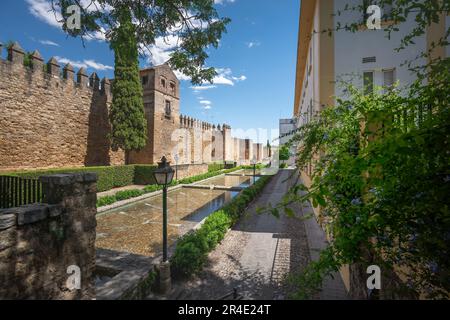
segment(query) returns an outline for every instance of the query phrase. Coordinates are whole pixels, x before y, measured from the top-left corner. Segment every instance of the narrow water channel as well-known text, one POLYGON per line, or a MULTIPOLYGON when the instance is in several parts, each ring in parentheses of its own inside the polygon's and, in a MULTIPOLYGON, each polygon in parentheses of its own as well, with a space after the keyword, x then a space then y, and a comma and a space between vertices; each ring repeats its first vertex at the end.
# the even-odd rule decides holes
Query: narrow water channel
MULTIPOLYGON (((97 232, 96 247, 148 256, 153 256, 161 252, 162 240, 162 196, 155 196, 126 206, 105 212, 97 216, 97 232)), ((181 188, 168 193, 168 228, 169 246, 178 238, 190 230, 207 216, 221 207, 238 194, 237 192, 203 189, 181 188)), ((253 177, 245 176, 220 176, 196 184, 207 185, 214 185, 232 187, 236 186, 247 187, 253 183, 253 177)))

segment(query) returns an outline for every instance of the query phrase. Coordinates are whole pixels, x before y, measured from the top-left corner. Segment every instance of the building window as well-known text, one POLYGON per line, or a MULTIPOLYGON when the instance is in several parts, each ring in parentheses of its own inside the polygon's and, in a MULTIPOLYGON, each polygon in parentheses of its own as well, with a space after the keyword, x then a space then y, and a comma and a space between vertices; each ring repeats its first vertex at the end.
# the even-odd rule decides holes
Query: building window
POLYGON ((393 86, 395 82, 395 70, 393 69, 389 69, 391 70, 385 70, 383 71, 384 83, 383 83, 385 87, 389 88, 393 87, 393 86))
POLYGON ((163 78, 161 78, 161 86, 164 88, 166 88, 166 80, 163 78))
POLYGON ((363 77, 364 92, 366 95, 369 94, 373 93, 374 81, 374 75, 373 71, 366 71, 368 72, 364 72, 363 77))
POLYGON ((170 118, 171 114, 171 102, 167 100, 166 99, 165 106, 165 116, 170 118))
POLYGON ((146 86, 148 83, 148 76, 144 76, 141 78, 142 82, 142 86, 146 86))
POLYGON ((175 95, 176 91, 176 86, 174 82, 170 82, 170 89, 171 93, 175 95))

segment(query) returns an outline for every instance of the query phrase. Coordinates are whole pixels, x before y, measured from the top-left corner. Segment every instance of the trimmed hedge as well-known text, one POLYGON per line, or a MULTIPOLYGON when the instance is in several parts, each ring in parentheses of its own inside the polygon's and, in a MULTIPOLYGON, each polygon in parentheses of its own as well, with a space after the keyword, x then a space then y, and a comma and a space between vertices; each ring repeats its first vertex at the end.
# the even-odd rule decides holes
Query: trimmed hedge
POLYGON ((93 167, 71 168, 52 169, 44 170, 26 171, 22 171, 7 173, 10 175, 16 176, 36 179, 43 175, 69 173, 95 172, 98 176, 97 187, 98 192, 106 191, 117 187, 121 187, 134 184, 135 169, 135 165, 124 165, 122 166, 111 166, 93 167))
POLYGON ((147 185, 155 183, 153 175, 153 171, 158 167, 154 165, 123 165, 121 166, 106 166, 92 167, 72 168, 50 169, 30 171, 20 171, 8 173, 6 174, 10 175, 36 179, 43 175, 69 173, 95 172, 98 176, 97 187, 98 192, 108 191, 114 188, 136 184, 137 185, 147 185))
POLYGON ((266 184, 270 181, 271 177, 262 177, 253 185, 243 191, 228 204, 210 215, 205 221, 201 228, 182 237, 178 242, 174 254, 171 258, 171 262, 172 274, 176 277, 186 277, 201 271, 207 260, 208 253, 214 249, 223 239, 227 231, 242 215, 251 201, 260 193, 266 184))
POLYGON ((134 178, 134 184, 139 185, 146 185, 155 184, 156 182, 154 179, 153 173, 154 171, 157 167, 156 165, 135 165, 134 178))
MULTIPOLYGON (((154 165, 123 165, 121 166, 107 166, 89 167, 71 168, 51 169, 28 171, 20 171, 5 173, 5 174, 9 175, 36 179, 43 175, 70 173, 94 172, 98 175, 97 190, 99 192, 107 191, 118 187, 122 187, 135 184, 138 185, 151 185, 156 184, 152 172, 158 167, 154 165)), ((241 168, 239 167, 220 172, 219 170, 213 171, 201 175, 180 180, 179 183, 188 184, 211 177, 218 174, 230 172, 241 168)), ((221 164, 212 164, 210 168, 219 168, 221 164)))
POLYGON ((221 163, 218 162, 214 163, 208 164, 208 172, 214 172, 216 171, 223 170, 225 167, 224 163, 221 163))

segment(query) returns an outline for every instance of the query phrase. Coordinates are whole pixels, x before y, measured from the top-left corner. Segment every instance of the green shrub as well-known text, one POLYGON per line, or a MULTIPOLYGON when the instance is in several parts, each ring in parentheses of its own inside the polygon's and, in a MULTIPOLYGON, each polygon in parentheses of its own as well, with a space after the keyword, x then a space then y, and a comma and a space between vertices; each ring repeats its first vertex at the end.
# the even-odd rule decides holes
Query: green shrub
POLYGON ((142 189, 146 192, 144 193, 151 193, 162 189, 162 187, 158 185, 148 185, 142 189))
POLYGON ((100 207, 112 204, 118 201, 114 195, 112 196, 105 196, 97 199, 97 207, 100 207))
POLYGON ((116 197, 117 201, 120 201, 136 197, 138 197, 144 194, 145 193, 143 190, 135 189, 131 189, 133 190, 128 190, 120 191, 115 194, 115 199, 116 197))
POLYGON ((157 183, 154 179, 153 173, 157 166, 153 165, 135 165, 134 178, 134 184, 139 185, 151 185, 157 183))
POLYGON ((285 163, 281 163, 279 166, 280 169, 283 169, 288 167, 289 166, 285 163))
POLYGON ((213 172, 223 170, 225 166, 224 163, 215 162, 217 163, 212 163, 208 164, 208 172, 213 172))
POLYGON ((9 175, 36 179, 41 176, 46 175, 68 173, 80 173, 91 172, 96 173, 98 177, 97 184, 97 191, 100 192, 109 190, 117 187, 121 187, 134 184, 134 175, 135 165, 124 165, 122 166, 111 166, 93 167, 71 168, 51 169, 45 170, 25 171, 13 172, 9 175))
POLYGON ((112 204, 116 202, 133 198, 138 197, 146 193, 144 190, 134 189, 130 190, 126 190, 117 192, 115 195, 107 196, 102 197, 97 199, 97 207, 100 207, 112 204))
POLYGON ((248 205, 264 187, 271 177, 262 177, 253 185, 236 197, 228 204, 222 207, 222 209, 211 214, 205 221, 201 228, 194 232, 189 233, 179 240, 174 254, 171 259, 173 276, 177 277, 185 277, 200 271, 207 259, 208 252, 213 250, 223 239, 227 231, 237 220, 244 212, 248 205))

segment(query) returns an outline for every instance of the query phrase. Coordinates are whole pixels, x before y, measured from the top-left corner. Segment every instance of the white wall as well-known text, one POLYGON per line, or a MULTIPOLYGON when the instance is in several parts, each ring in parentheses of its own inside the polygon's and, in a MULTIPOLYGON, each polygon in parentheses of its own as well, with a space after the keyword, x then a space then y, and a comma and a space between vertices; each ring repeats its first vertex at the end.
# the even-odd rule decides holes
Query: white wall
MULTIPOLYGON (((394 49, 398 47, 401 39, 413 29, 415 23, 413 17, 409 17, 407 21, 399 26, 400 31, 392 33, 391 39, 387 39, 385 30, 362 30, 354 33, 346 31, 340 31, 335 33, 335 79, 338 80, 340 76, 351 73, 354 73, 360 77, 352 80, 354 84, 362 87, 363 84, 362 75, 364 71, 375 71, 374 85, 383 85, 383 75, 382 70, 395 68, 395 78, 400 81, 400 86, 410 83, 415 79, 414 74, 409 71, 407 66, 400 66, 404 61, 415 59, 422 51, 426 50, 426 35, 414 40, 416 44, 397 52, 394 49), (362 58, 376 56, 376 63, 362 63, 362 58)), ((342 24, 351 23, 354 21, 362 20, 362 13, 354 11, 348 11, 339 16, 335 17, 335 27, 338 21, 342 24)), ((357 5, 361 2, 358 0, 335 0, 335 10, 343 9, 346 3, 357 5)), ((344 94, 340 87, 336 87, 336 96, 344 94)), ((425 63, 423 59, 418 62, 425 63)))

